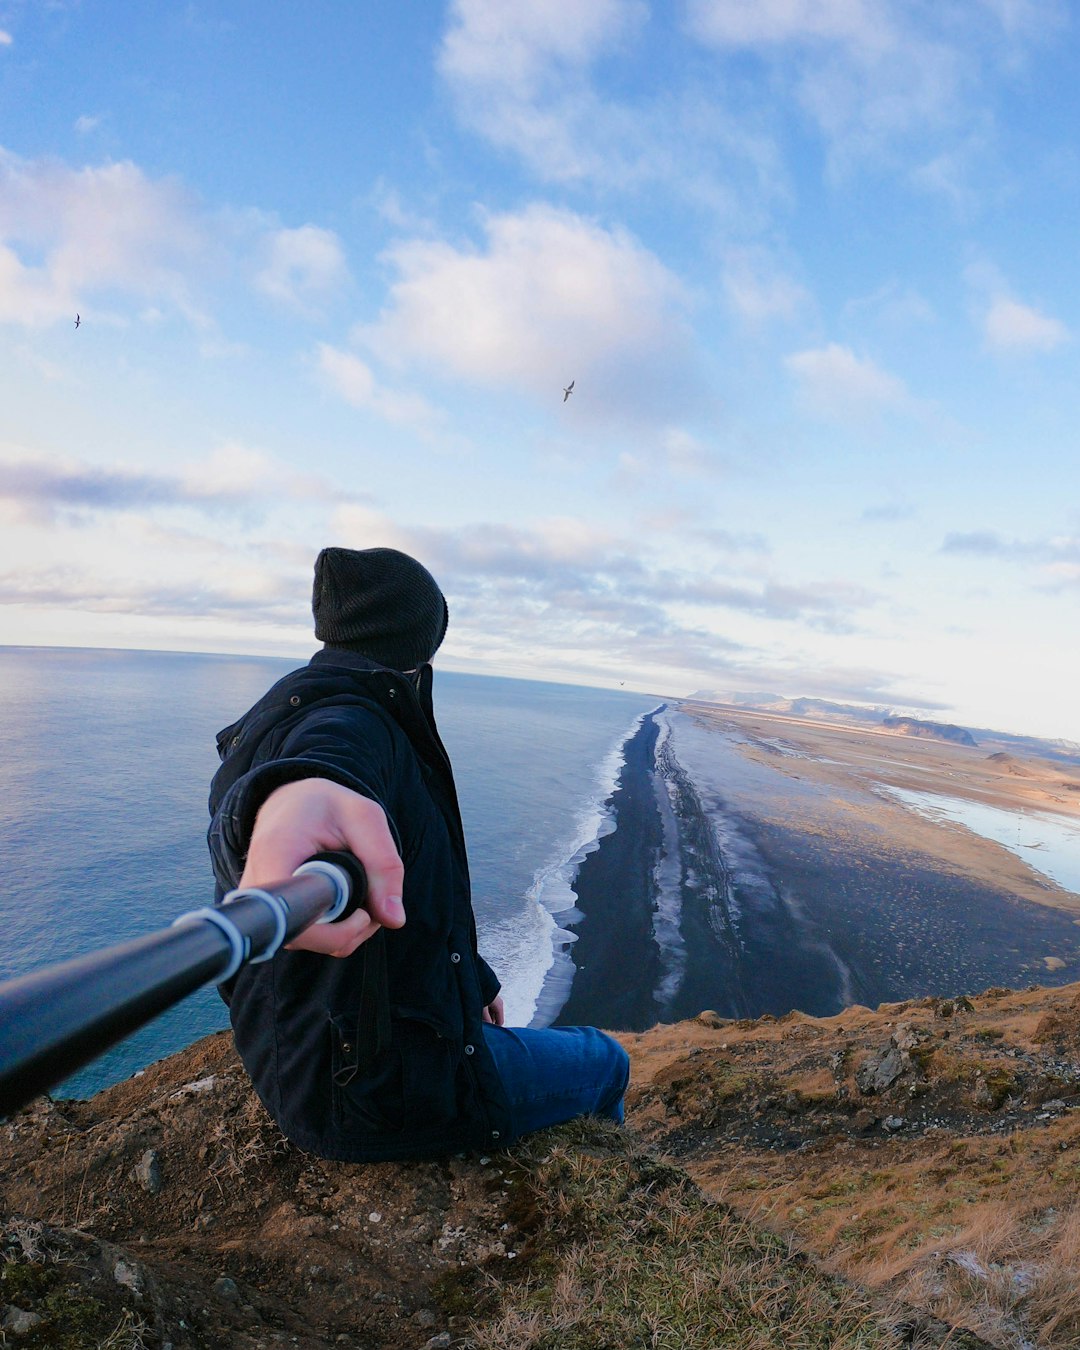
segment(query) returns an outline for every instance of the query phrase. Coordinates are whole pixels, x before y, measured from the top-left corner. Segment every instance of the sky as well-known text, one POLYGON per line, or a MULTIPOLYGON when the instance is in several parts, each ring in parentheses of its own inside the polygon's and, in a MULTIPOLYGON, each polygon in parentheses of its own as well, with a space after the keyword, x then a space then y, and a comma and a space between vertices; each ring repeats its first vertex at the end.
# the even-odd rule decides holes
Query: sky
POLYGON ((1080 238, 1080 10, 1066 0, 436 0, 390 5, 246 0, 135 6, 126 0, 0 0, 0 643, 309 655, 311 563, 324 545, 400 547, 425 562, 447 593, 452 621, 439 659, 448 669, 685 695, 697 691, 820 697, 985 728, 1080 741, 1080 238))

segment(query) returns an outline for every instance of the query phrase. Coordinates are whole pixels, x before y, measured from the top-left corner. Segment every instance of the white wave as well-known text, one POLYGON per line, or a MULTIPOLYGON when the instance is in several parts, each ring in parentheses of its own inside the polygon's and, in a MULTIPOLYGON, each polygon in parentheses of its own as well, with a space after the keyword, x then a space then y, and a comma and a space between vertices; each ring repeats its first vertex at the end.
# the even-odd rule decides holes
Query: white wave
POLYGON ((674 807, 678 789, 666 768, 672 751, 672 729, 669 717, 663 712, 656 715, 659 732, 655 750, 654 794, 661 819, 662 845, 654 870, 655 906, 653 920, 653 934, 660 952, 662 973, 655 995, 662 1008, 676 996, 684 976, 686 963, 686 947, 681 933, 682 903, 681 875, 682 867, 678 822, 674 807))
POLYGON ((554 850, 549 861, 537 869, 526 895, 526 927, 534 936, 534 945, 527 958, 524 953, 503 969, 512 969, 518 1018, 512 1025, 528 1025, 542 1019, 549 1023, 557 1013, 555 984, 560 986, 564 1003, 573 972, 569 965, 568 949, 577 936, 559 925, 582 917, 576 907, 577 897, 573 888, 581 864, 617 826, 610 799, 617 788, 626 757, 626 748, 646 719, 658 709, 637 714, 627 731, 618 736, 596 768, 591 789, 575 813, 572 828, 554 850), (537 922, 546 921, 546 942, 536 944, 537 922), (538 983, 535 976, 541 962, 544 967, 538 983))
POLYGON ((554 858, 537 870, 527 896, 538 902, 550 913, 557 914, 575 908, 576 900, 573 885, 581 864, 587 856, 598 848, 602 839, 615 830, 616 824, 611 801, 625 763, 626 747, 640 729, 648 713, 643 713, 635 718, 629 729, 616 740, 596 769, 591 792, 577 810, 571 835, 556 846, 554 858))
POLYGON ((512 916, 485 926, 480 945, 485 959, 497 970, 510 973, 503 983, 506 1025, 520 1027, 530 1025, 536 1013, 553 961, 553 954, 561 938, 573 938, 559 928, 551 914, 536 902, 527 904, 512 916))

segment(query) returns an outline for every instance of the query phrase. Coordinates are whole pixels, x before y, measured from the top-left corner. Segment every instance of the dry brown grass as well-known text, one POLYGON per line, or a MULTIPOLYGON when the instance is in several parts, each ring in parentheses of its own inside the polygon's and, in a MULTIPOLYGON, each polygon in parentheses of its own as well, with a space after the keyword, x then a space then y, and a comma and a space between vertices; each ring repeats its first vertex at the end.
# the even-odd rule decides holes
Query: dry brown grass
POLYGON ((835 1274, 976 1332, 995 1347, 1080 1347, 1080 1072, 1072 1047, 1080 1020, 1080 997, 1075 986, 1061 989, 991 990, 973 998, 850 1009, 836 1018, 684 1025, 629 1038, 637 1072, 632 1122, 660 1148, 674 1143, 689 1172, 705 1189, 748 1219, 795 1241, 835 1274), (901 1076, 886 1093, 863 1093, 854 1077, 857 1067, 879 1055, 898 1036, 911 1053, 901 1076), (734 1109, 716 1110, 716 1087, 737 1079, 744 1086, 734 1109), (894 1135, 880 1123, 891 1113, 907 1119, 894 1135), (853 1124, 856 1110, 871 1118, 866 1128, 853 1124))
POLYGON ((145 1320, 138 1314, 129 1309, 124 1309, 117 1324, 104 1340, 99 1343, 98 1350, 149 1350, 150 1343, 147 1339, 149 1328, 145 1320))
MULTIPOLYGON (((788 1177, 782 1186, 738 1195, 739 1210, 776 1231, 795 1233, 834 1272, 951 1322, 967 1326, 997 1346, 1080 1346, 1080 1202, 1044 1169, 1045 1150, 1032 1157, 1023 1142, 994 1140, 981 1147, 950 1148, 889 1168, 841 1168, 801 1179, 788 1177)), ((736 1190, 729 1177, 728 1195, 736 1190)))
POLYGON ((890 1350, 901 1343, 881 1314, 858 1288, 822 1273, 785 1243, 701 1194, 680 1171, 630 1147, 619 1133, 599 1140, 594 1127, 587 1140, 561 1130, 549 1152, 524 1152, 515 1182, 518 1214, 529 1233, 518 1283, 503 1287, 499 1312, 471 1331, 480 1350, 594 1350, 609 1346, 648 1347, 652 1350, 708 1350, 720 1344, 755 1350, 890 1350))

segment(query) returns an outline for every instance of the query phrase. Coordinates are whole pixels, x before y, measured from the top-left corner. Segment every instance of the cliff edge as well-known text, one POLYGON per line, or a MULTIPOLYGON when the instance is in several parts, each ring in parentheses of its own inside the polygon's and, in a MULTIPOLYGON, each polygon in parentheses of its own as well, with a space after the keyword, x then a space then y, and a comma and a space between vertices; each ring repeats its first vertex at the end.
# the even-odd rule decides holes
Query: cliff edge
POLYGON ((634 1060, 627 1130, 587 1122, 544 1133, 504 1154, 427 1164, 348 1166, 306 1156, 282 1139, 253 1096, 226 1035, 214 1036, 87 1101, 41 1101, 0 1128, 0 1323, 9 1346, 175 1350, 258 1347, 521 1350, 623 1346, 853 1347, 1080 1346, 1080 985, 849 1009, 836 1017, 728 1020, 707 1012, 692 1021, 620 1037, 634 1060))

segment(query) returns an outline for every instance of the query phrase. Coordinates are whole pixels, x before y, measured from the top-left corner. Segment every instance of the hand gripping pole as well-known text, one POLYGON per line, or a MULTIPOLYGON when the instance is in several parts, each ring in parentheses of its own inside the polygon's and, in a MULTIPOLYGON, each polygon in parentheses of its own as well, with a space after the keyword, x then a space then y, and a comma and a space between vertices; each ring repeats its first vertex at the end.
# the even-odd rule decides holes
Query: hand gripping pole
POLYGON ((321 854, 302 865, 290 879, 262 888, 242 888, 229 893, 219 906, 189 911, 165 929, 0 984, 0 1118, 6 1117, 199 988, 232 978, 243 965, 271 959, 281 947, 314 923, 337 921, 365 903, 367 881, 362 864, 348 853, 321 854))
POLYGON ((221 930, 229 944, 230 959, 225 971, 214 978, 217 984, 232 978, 243 964, 264 962, 272 958, 284 943, 311 925, 335 922, 358 907, 353 894, 366 895, 366 877, 359 863, 346 854, 321 854, 300 865, 290 881, 271 889, 251 887, 235 889, 224 896, 220 906, 199 908, 179 916, 173 923, 174 927, 199 922, 209 922, 221 930), (272 935, 265 934, 249 901, 260 902, 269 912, 275 925, 272 935), (324 878, 331 886, 328 900, 325 882, 299 883, 297 878, 324 878), (238 922, 241 918, 250 920, 242 928, 238 922))

